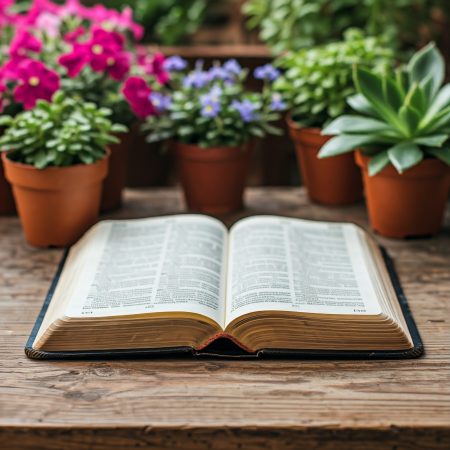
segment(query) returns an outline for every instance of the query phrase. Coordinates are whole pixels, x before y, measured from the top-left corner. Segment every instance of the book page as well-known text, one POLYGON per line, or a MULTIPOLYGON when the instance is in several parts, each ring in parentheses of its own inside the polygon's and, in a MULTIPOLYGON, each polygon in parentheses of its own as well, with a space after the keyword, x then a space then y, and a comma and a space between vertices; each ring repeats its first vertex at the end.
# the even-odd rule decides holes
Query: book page
POLYGON ((262 216, 241 220, 230 230, 229 271, 227 287, 227 324, 236 318, 246 313, 275 310, 312 313, 370 315, 382 312, 365 262, 360 237, 361 230, 353 224, 327 223, 269 216, 262 216))
POLYGON ((88 239, 82 258, 78 258, 77 288, 72 293, 66 315, 70 317, 97 317, 138 314, 158 312, 188 312, 201 314, 209 317, 222 326, 224 320, 225 275, 227 240, 227 231, 224 225, 215 219, 197 215, 181 215, 169 217, 146 219, 100 222, 94 238, 88 239))

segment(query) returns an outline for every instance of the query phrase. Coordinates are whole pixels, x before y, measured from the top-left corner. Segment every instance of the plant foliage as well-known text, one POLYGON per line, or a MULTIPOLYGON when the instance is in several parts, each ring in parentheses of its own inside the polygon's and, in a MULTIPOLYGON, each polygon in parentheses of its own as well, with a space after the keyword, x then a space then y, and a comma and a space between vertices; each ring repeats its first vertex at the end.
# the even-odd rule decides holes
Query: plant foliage
POLYGON ((346 102, 346 98, 355 93, 352 77, 352 67, 355 63, 380 70, 392 61, 393 55, 392 51, 386 47, 380 39, 375 37, 365 37, 361 30, 351 29, 345 33, 345 40, 309 49, 303 49, 296 52, 289 52, 278 60, 278 64, 284 71, 284 75, 275 82, 274 89, 280 91, 289 102, 293 119, 305 126, 321 127, 330 120, 342 114, 349 109, 346 102))
POLYGON ((40 99, 33 109, 22 112, 15 117, 5 116, 0 117, 0 126, 5 128, 4 133, 0 139, 0 150, 9 152, 9 157, 15 161, 35 166, 38 170, 50 166, 70 166, 76 164, 91 164, 104 157, 106 147, 110 144, 120 142, 112 133, 126 132, 127 128, 122 125, 112 124, 109 118, 111 111, 105 108, 99 108, 93 103, 76 101, 72 98, 66 98, 61 91, 54 95, 52 103, 40 99))
POLYGON ((369 174, 374 175, 391 163, 400 173, 420 163, 424 157, 435 157, 450 165, 450 84, 443 85, 445 70, 443 57, 433 44, 429 44, 413 56, 406 67, 380 74, 357 65, 354 70, 354 80, 358 94, 349 99, 349 103, 358 114, 343 115, 328 125, 322 134, 337 135, 323 146, 319 154, 320 157, 332 156, 352 151, 357 148, 363 148, 365 153, 372 156, 369 165, 369 174))
POLYGON ((247 0, 244 5, 244 13, 249 16, 248 25, 250 29, 259 28, 259 34, 262 41, 267 43, 276 54, 286 50, 295 50, 329 42, 341 38, 345 30, 350 27, 358 27, 364 29, 368 34, 385 36, 390 44, 397 47, 410 47, 416 45, 418 38, 417 33, 420 28, 426 27, 432 35, 435 30, 430 24, 436 11, 448 10, 448 2, 444 0, 270 0, 247 0))

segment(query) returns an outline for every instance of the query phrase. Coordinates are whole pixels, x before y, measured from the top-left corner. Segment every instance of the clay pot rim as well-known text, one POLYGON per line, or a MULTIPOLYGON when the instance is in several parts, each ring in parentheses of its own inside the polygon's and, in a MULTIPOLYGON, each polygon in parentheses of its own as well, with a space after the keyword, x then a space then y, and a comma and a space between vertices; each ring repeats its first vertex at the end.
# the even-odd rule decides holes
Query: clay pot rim
POLYGON ((298 132, 308 133, 321 136, 322 127, 313 127, 307 126, 303 127, 299 125, 292 119, 292 115, 288 114, 286 118, 286 121, 289 127, 290 128, 298 132))
POLYGON ((239 145, 233 146, 222 146, 206 147, 202 147, 198 144, 194 144, 186 143, 182 141, 178 140, 171 140, 169 144, 176 149, 178 147, 202 151, 202 152, 221 151, 225 151, 240 150, 247 147, 253 147, 255 140, 254 138, 250 138, 239 145))
POLYGON ((93 166, 97 164, 101 164, 104 160, 109 158, 111 154, 111 151, 109 147, 106 147, 104 156, 100 159, 90 164, 86 164, 80 163, 68 166, 59 166, 61 167, 54 166, 50 166, 43 169, 39 169, 32 165, 19 162, 10 159, 8 156, 10 152, 2 152, 1 156, 3 163, 8 165, 13 166, 20 170, 35 171, 37 170, 41 172, 46 171, 50 171, 54 172, 59 171, 65 169, 71 169, 80 167, 93 166))
MULTIPOLYGON (((400 174, 392 164, 388 164, 384 169, 372 177, 383 176, 381 177, 386 177, 404 179, 432 178, 437 176, 444 175, 446 172, 450 174, 450 167, 443 162, 436 158, 425 158, 418 164, 400 174)), ((367 171, 370 156, 366 155, 360 150, 355 150, 355 160, 358 165, 363 171, 367 171)))

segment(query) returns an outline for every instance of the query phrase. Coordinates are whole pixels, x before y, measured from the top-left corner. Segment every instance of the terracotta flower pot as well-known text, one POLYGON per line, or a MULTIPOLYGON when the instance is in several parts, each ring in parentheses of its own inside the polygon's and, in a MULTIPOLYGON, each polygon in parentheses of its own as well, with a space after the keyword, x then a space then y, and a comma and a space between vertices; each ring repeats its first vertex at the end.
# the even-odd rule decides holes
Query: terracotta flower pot
POLYGON ((391 164, 374 176, 369 176, 368 171, 369 158, 358 151, 355 155, 356 161, 363 171, 364 184, 369 217, 372 228, 379 233, 387 237, 399 238, 425 236, 437 233, 441 227, 450 188, 450 167, 436 159, 426 159, 400 175, 391 164))
POLYGON ((108 174, 103 182, 103 186, 101 202, 101 211, 109 211, 120 208, 122 204, 123 192, 126 182, 128 158, 128 155, 133 145, 133 134, 130 132, 117 134, 116 137, 120 139, 119 143, 110 145, 111 154, 109 160, 109 167, 108 174))
POLYGON ((11 186, 8 182, 5 177, 3 164, 0 160, 0 216, 11 215, 16 214, 16 209, 13 195, 11 186))
POLYGON ((74 243, 97 221, 101 197, 102 183, 107 174, 109 158, 109 153, 101 160, 93 164, 85 165, 80 164, 68 167, 51 167, 40 170, 28 165, 15 162, 9 159, 5 153, 2 156, 7 180, 11 183, 19 214, 26 238, 29 244, 38 247, 64 247, 74 243))
POLYGON ((172 153, 163 150, 164 142, 147 143, 145 135, 140 130, 140 124, 136 124, 131 127, 132 139, 131 151, 128 152, 128 165, 126 181, 126 185, 130 187, 142 187, 167 186, 173 163, 172 153))
POLYGON ((201 148, 196 145, 190 145, 177 142, 174 146, 177 160, 179 173, 184 191, 187 204, 190 210, 198 211, 211 214, 222 214, 243 209, 243 194, 253 145, 249 142, 241 146, 232 147, 201 148))
POLYGON ((354 203, 362 199, 363 191, 361 173, 354 161, 352 153, 321 159, 317 158, 320 148, 331 138, 327 136, 321 136, 319 128, 301 128, 288 117, 288 122, 290 134, 295 144, 298 165, 309 196, 312 201, 326 205, 342 205, 354 203))

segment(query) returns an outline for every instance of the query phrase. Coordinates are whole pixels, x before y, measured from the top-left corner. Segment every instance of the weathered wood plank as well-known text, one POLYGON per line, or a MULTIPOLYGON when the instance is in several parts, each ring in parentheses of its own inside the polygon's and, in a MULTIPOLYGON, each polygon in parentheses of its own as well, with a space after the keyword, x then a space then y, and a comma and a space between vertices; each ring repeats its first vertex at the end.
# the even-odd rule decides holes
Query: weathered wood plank
MULTIPOLYGON (((0 218, 0 449, 116 449, 120 448, 201 449, 338 449, 450 449, 450 218, 448 213, 445 229, 434 239, 399 241, 378 238, 394 258, 403 286, 426 347, 426 356, 417 360, 391 361, 241 361, 169 359, 74 362, 43 362, 27 360, 23 348, 61 255, 61 250, 35 250, 24 244, 17 218, 0 218)), ((344 208, 326 208, 309 204, 302 189, 250 189, 247 198, 248 208, 241 213, 223 218, 228 225, 241 217, 252 214, 278 214, 323 220, 347 220, 368 226, 363 204, 344 208)), ((177 190, 127 191, 126 207, 112 217, 143 217, 183 211, 182 197, 177 190)))

